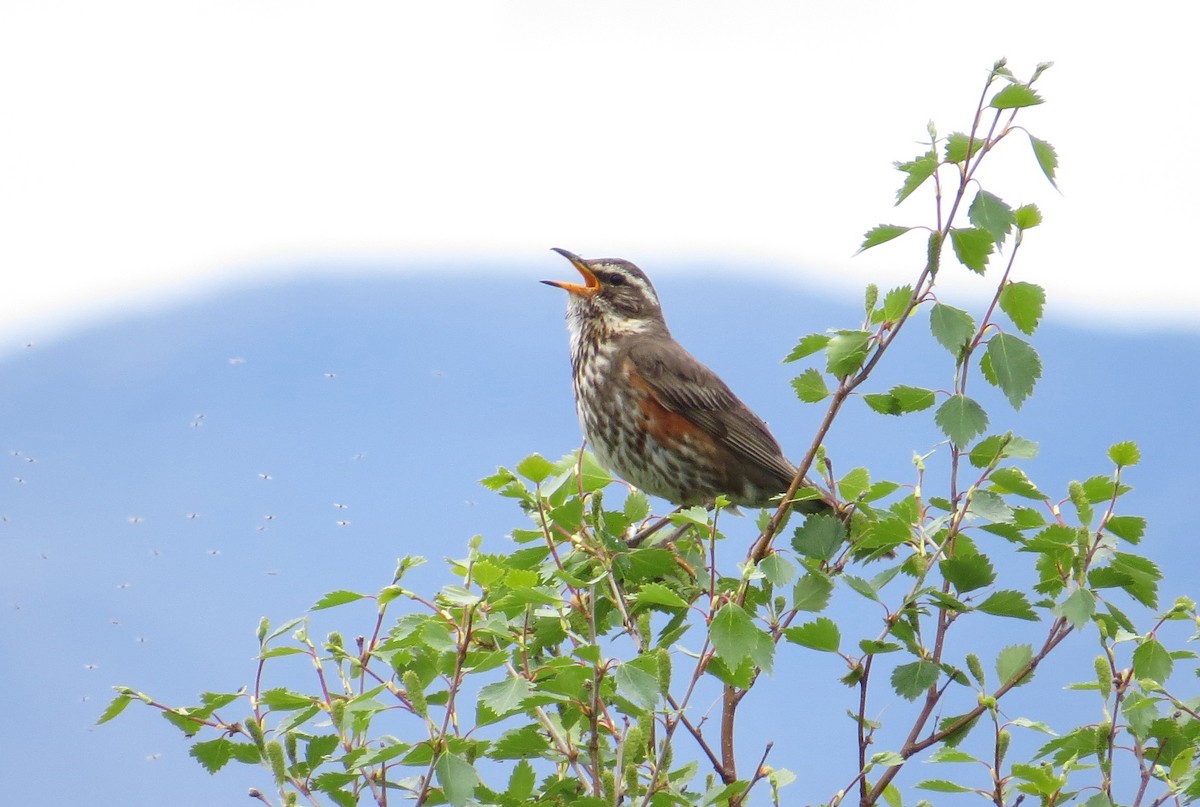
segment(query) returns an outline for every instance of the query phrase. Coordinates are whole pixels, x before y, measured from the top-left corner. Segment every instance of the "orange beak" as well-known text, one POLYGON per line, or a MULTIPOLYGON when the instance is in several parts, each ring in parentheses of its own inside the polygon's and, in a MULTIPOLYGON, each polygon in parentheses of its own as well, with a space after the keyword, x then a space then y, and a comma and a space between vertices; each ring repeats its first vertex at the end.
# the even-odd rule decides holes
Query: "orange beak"
POLYGON ((569 260, 585 280, 584 286, 564 281, 556 281, 546 280, 540 282, 563 289, 571 293, 588 299, 600 291, 600 284, 598 279, 588 267, 584 260, 575 254, 560 248, 553 248, 553 250, 569 260))

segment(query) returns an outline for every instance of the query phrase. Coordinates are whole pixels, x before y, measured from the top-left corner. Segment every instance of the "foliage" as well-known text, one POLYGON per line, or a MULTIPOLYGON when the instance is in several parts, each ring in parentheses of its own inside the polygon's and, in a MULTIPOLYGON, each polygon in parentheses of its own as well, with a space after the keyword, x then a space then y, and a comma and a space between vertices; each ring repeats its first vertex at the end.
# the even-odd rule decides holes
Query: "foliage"
POLYGON ((902 805, 907 798, 896 779, 919 759, 948 772, 905 779, 913 793, 955 794, 997 804, 1155 805, 1199 796, 1200 700, 1171 681, 1196 655, 1172 647, 1172 623, 1200 624, 1195 603, 1187 599, 1159 608, 1160 568, 1137 552, 1147 522, 1122 508, 1128 472, 1141 458, 1131 442, 1111 446, 1106 469, 1056 490, 1034 481, 1022 466, 1039 448, 1013 432, 988 432, 991 418, 970 382, 982 378, 1017 410, 1033 393, 1044 369, 1029 338, 1041 322, 1046 297, 1038 285, 1012 278, 1016 254, 1042 217, 1034 204, 1012 206, 980 185, 979 169, 994 148, 1018 133, 1030 137, 1037 166, 1054 183, 1058 157, 1052 146, 1013 124, 1019 111, 1043 102, 1033 86, 1047 66, 1019 82, 1001 61, 991 69, 970 127, 942 138, 930 124, 924 152, 895 166, 905 175, 897 202, 932 184, 933 226, 878 225, 865 235, 863 250, 919 230, 927 235, 927 260, 911 284, 886 291, 868 287, 862 323, 800 338, 787 361, 816 360, 793 381, 800 400, 826 408, 788 497, 812 471, 844 505, 841 516, 813 515, 784 534, 792 508, 785 502, 759 519, 759 535, 746 553, 723 539, 724 508, 690 508, 656 520, 644 495, 624 490, 585 452, 553 462, 535 454, 483 480, 484 486, 518 505, 525 518, 508 553, 484 553, 479 538, 449 567, 456 580, 430 597, 405 586, 405 575, 421 559, 403 558, 389 584, 374 593, 334 591, 319 599, 313 611, 373 602, 374 622, 350 644, 336 631, 319 642, 310 637, 307 618, 258 629, 259 659, 252 689, 201 694, 199 706, 173 709, 124 686, 100 720, 110 720, 136 699, 148 704, 195 741, 191 753, 211 773, 235 761, 264 767, 283 802, 347 805, 409 797, 419 804, 740 805, 749 800, 902 805), (771 744, 759 754, 737 747, 738 709, 766 673, 780 675, 780 646, 839 658, 854 732, 854 775, 834 794, 779 795, 799 774, 767 765, 771 744), (845 404, 856 397, 884 417, 924 412, 945 436, 946 478, 919 454, 910 480, 876 480, 862 467, 835 478, 821 443, 845 404), (1087 634, 1098 650, 1073 687, 1094 699, 1095 719, 1072 728, 1007 713, 1012 691, 1037 684, 1037 669, 1073 633, 1087 634), (934 340, 949 353, 945 389, 903 384, 865 392, 873 372, 909 322, 926 318, 934 340), (948 250, 968 271, 984 275, 1002 257, 992 296, 984 311, 972 313, 941 298, 934 288, 948 250), (315 683, 308 692, 269 685, 269 672, 299 658, 312 668, 315 683), (879 614, 873 625, 833 618, 837 598, 864 598, 879 614), (1007 620, 1025 638, 984 659, 981 638, 1007 620), (720 718, 711 722, 696 702, 699 689, 716 684, 720 718), (1127 609, 1154 614, 1139 628, 1127 609))

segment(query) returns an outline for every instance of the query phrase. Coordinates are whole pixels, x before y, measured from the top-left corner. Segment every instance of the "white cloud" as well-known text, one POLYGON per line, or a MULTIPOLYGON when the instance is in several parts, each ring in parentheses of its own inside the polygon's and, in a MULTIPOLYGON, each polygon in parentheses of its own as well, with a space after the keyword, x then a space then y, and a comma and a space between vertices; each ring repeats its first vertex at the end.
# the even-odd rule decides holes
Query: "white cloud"
POLYGON ((1200 281, 1176 242, 1193 224, 1197 163, 1171 147, 1195 127, 1184 89, 1196 12, 1154 3, 1077 8, 1027 2, 966 10, 933 3, 657 2, 268 2, 65 2, 6 5, 0 12, 0 100, 7 124, 0 131, 0 257, 7 280, 0 316, 14 340, 28 330, 215 282, 329 256, 475 255, 528 261, 535 275, 554 264, 549 245, 652 261, 670 255, 737 257, 812 274, 831 286, 899 282, 922 252, 917 240, 850 258, 866 228, 878 222, 919 223, 929 218, 926 201, 889 205, 899 179, 890 162, 916 154, 927 118, 945 131, 965 125, 988 65, 1003 54, 1020 75, 1043 59, 1057 62, 1042 81, 1048 104, 1022 113, 1020 120, 1059 149, 1061 196, 1040 179, 1026 144, 1014 142, 985 181, 1012 203, 1037 201, 1048 223, 1028 238, 1020 273, 1050 288, 1052 309, 1194 328, 1200 281))

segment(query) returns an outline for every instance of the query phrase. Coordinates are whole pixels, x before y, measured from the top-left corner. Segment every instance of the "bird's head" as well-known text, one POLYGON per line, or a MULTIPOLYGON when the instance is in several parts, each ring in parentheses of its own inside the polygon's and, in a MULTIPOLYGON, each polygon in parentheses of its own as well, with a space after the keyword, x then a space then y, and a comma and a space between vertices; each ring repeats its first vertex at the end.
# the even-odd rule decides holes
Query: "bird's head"
POLYGON ((663 317, 657 294, 646 275, 635 265, 625 260, 608 258, 584 259, 564 249, 554 248, 556 252, 568 259, 585 281, 581 284, 562 281, 541 281, 569 292, 568 316, 601 321, 610 330, 641 330, 663 324, 663 317))

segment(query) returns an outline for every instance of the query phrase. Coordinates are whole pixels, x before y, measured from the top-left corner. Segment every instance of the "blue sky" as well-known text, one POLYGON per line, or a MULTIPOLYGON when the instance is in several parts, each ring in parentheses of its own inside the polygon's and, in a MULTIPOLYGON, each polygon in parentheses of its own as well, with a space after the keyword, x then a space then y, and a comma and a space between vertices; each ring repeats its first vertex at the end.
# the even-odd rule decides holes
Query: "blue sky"
MULTIPOLYGON (((186 742, 151 710, 134 707, 113 723, 91 727, 116 683, 134 686, 172 704, 190 703, 200 690, 235 689, 252 681, 257 619, 298 617, 329 589, 375 590, 387 582, 398 555, 423 554, 432 561, 414 579, 427 591, 451 581, 442 559, 463 556, 470 535, 483 534, 485 549, 503 550, 524 516, 475 481, 535 451, 556 458, 578 445, 567 364, 562 295, 525 270, 478 272, 446 264, 384 278, 337 267, 341 276, 249 285, 161 312, 129 316, 14 355, 0 365, 6 395, 0 415, 0 440, 8 473, 0 526, 1 625, 10 721, 38 731, 5 733, 0 753, 24 760, 28 776, 9 782, 9 795, 20 803, 34 803, 66 759, 96 805, 154 803, 166 791, 178 805, 225 803, 269 782, 256 770, 233 768, 213 778, 188 758, 186 742)), ((1146 550, 1169 570, 1163 598, 1193 591, 1197 570, 1187 499, 1198 442, 1190 421, 1195 381, 1180 369, 1198 364, 1200 339, 1086 333, 1050 321, 1038 341, 1047 376, 1020 414, 990 401, 994 429, 1012 429, 1044 446, 1028 471, 1047 490, 1107 470, 1106 447, 1129 438, 1140 442, 1145 460, 1131 475, 1130 507, 1151 519, 1146 550)), ((856 323, 858 308, 815 288, 806 294, 763 281, 734 283, 716 263, 695 273, 670 272, 658 283, 674 333, 762 412, 793 456, 805 443, 819 412, 796 401, 787 383, 796 368, 778 363, 800 333, 856 323)), ((835 663, 808 653, 780 672, 746 710, 745 735, 779 740, 773 762, 802 773, 804 798, 825 797, 846 778, 849 722, 835 663), (830 741, 817 750, 780 731, 773 715, 784 707, 826 729, 830 741), (788 683, 802 669, 804 686, 788 683)), ((852 405, 827 442, 838 469, 867 465, 875 476, 911 482, 911 452, 931 450, 940 439, 925 413, 894 420, 870 412, 852 405)), ((1087 699, 1063 702, 1060 685, 1088 673, 1094 645, 1081 638, 1064 648, 1065 669, 1045 668, 1037 690, 1013 699, 1015 714, 1049 708, 1065 722, 1087 699)), ((949 374, 949 355, 933 344, 919 320, 877 380, 879 389, 898 381, 935 384, 949 374)), ((336 627, 350 636, 367 628, 367 614, 351 611, 317 615, 313 634, 336 627)), ((842 591, 834 613, 872 635, 879 616, 842 591)), ((728 521, 730 562, 739 557, 750 525, 728 521)), ((1022 625, 996 624, 997 641, 1015 641, 1022 625)), ((277 683, 308 684, 299 671, 285 670, 277 683)), ((944 462, 944 449, 929 461, 934 470, 944 462)))
MULTIPOLYGON (((857 324, 862 285, 906 283, 921 253, 917 238, 851 257, 869 226, 927 220, 927 197, 894 209, 895 161, 916 155, 929 118, 944 133, 965 126, 987 67, 1000 55, 1022 76, 1044 59, 1057 62, 1040 83, 1048 102, 1020 119, 1060 151, 1059 194, 1041 178, 1023 141, 999 154, 984 183, 1013 203, 1037 201, 1047 219, 1025 244, 1017 275, 1049 288, 1048 323, 1038 335, 1047 377, 1020 414, 992 405, 994 428, 1012 428, 1044 446, 1030 473, 1047 488, 1105 471, 1105 447, 1132 438, 1144 448, 1131 503, 1151 520, 1147 551, 1170 570, 1164 594, 1195 593, 1191 527, 1200 282, 1178 243, 1194 222, 1198 166, 1164 147, 1193 127, 1186 96, 1197 11, 1166 3, 1092 4, 1088 13, 1032 1, 947 13, 935 2, 805 5, 788 2, 452 2, 433 4, 118 0, 102 4, 70 1, 0 6, 0 101, 13 125, 0 129, 0 258, 6 291, 0 297, 0 481, 0 668, 17 730, 0 737, 0 753, 24 767, 5 795, 36 804, 67 765, 92 804, 221 804, 267 782, 255 770, 208 778, 172 729, 146 709, 92 729, 114 683, 137 685, 172 702, 189 702, 200 689, 247 682, 257 619, 296 617, 328 589, 382 586, 400 553, 428 554, 427 585, 447 583, 439 558, 461 556, 471 534, 500 549, 521 516, 474 481, 536 450, 553 458, 579 445, 567 373, 561 294, 535 283, 570 271, 549 247, 634 259, 655 279, 676 335, 760 412, 795 456, 818 416, 795 401, 781 358, 799 334, 857 324)), ((940 438, 922 414, 897 422, 855 408, 829 435, 837 465, 906 479, 913 451, 927 452, 940 438)), ((946 386, 946 355, 915 334, 879 379, 946 386)), ((837 687, 813 697, 781 680, 772 691, 817 725, 841 725, 837 687)), ((825 797, 843 770, 834 759, 774 759, 813 778, 809 798, 825 797)), ((961 272, 943 278, 954 299, 977 305, 987 283, 961 272)), ((764 708, 751 725, 769 730, 775 714, 764 708)), ((1070 650, 1086 663, 1094 649, 1084 642, 1070 650)), ((822 682, 836 672, 804 659, 822 682)), ((1050 672, 1042 698, 1061 697, 1050 672)))

